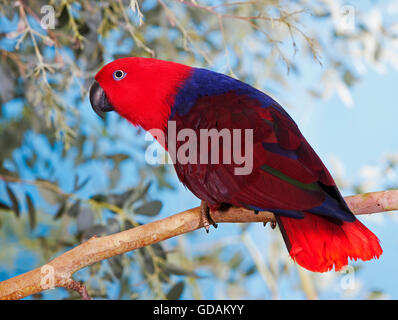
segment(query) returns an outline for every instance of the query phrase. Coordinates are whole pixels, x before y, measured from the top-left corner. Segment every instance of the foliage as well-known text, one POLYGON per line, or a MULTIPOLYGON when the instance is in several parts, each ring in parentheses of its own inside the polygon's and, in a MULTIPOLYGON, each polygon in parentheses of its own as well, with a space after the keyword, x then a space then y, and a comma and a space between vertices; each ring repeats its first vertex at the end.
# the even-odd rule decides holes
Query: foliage
MULTIPOLYGON (((351 105, 350 87, 356 83, 367 68, 398 67, 398 56, 395 50, 397 25, 394 19, 382 19, 380 9, 361 11, 355 7, 355 29, 344 29, 344 8, 335 1, 213 1, 176 0, 86 1, 59 0, 45 1, 2 1, 0 5, 0 99, 2 103, 0 110, 0 227, 0 281, 43 263, 94 235, 111 234, 157 218, 162 206, 156 195, 163 190, 176 188, 170 168, 148 166, 143 160, 144 147, 142 131, 131 127, 120 118, 110 115, 103 121, 94 115, 88 104, 87 92, 94 75, 104 63, 123 56, 155 57, 208 68, 235 76, 271 93, 289 89, 293 82, 314 99, 323 99, 337 93, 346 105, 351 105), (317 85, 297 84, 309 63, 320 65, 317 85), (40 24, 43 16, 42 7, 49 4, 55 9, 56 23, 54 29, 43 29, 40 24)), ((313 281, 316 277, 293 267, 283 250, 279 237, 271 236, 262 251, 267 252, 265 260, 248 233, 249 226, 240 226, 233 236, 216 240, 205 250, 194 245, 197 235, 189 235, 172 242, 162 243, 102 262, 78 273, 76 278, 83 279, 93 297, 132 298, 229 297, 279 297, 279 285, 283 279, 294 278, 292 289, 299 291, 300 297, 315 297, 321 289, 313 281), (247 288, 254 279, 263 279, 265 289, 251 294, 247 288), (217 284, 210 294, 203 286, 203 274, 217 284)), ((75 298, 75 294, 59 291, 45 293, 34 298, 60 295, 65 298, 75 298)), ((171 197, 160 200, 175 201, 171 197)))

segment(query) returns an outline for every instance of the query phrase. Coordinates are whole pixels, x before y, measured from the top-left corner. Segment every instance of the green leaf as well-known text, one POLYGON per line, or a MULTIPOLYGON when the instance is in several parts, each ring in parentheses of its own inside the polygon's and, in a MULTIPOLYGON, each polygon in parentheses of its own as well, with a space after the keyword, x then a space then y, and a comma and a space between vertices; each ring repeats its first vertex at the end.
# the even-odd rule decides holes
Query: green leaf
POLYGON ((143 257, 145 269, 147 273, 152 274, 155 272, 154 262, 152 256, 148 253, 148 249, 145 247, 138 249, 138 253, 143 257))
POLYGON ((61 205, 58 209, 53 219, 56 220, 62 217, 62 216, 65 212, 67 202, 66 201, 61 204, 61 205))
POLYGON ((137 214, 149 216, 156 216, 160 211, 162 207, 162 205, 161 201, 157 200, 156 200, 149 202, 134 210, 135 213, 137 214))
POLYGON ((10 199, 10 200, 12 203, 12 208, 15 213, 16 217, 18 218, 20 215, 20 209, 18 201, 16 196, 12 189, 7 185, 6 188, 6 190, 10 199))
POLYGON ((371 300, 382 299, 384 297, 384 293, 382 291, 378 290, 374 290, 370 292, 367 298, 367 299, 371 300))
POLYGON ((84 207, 79 212, 76 220, 77 228, 78 232, 82 232, 87 229, 91 227, 94 223, 95 218, 94 213, 90 208, 84 207))
POLYGON ((150 186, 151 186, 152 182, 149 182, 148 184, 139 191, 137 195, 137 199, 141 199, 142 198, 146 195, 149 190, 150 186))
POLYGON ((119 153, 111 155, 106 155, 105 158, 110 159, 116 162, 117 163, 119 163, 129 158, 130 156, 127 154, 122 153, 119 153))
POLYGON ((64 197, 57 193, 45 187, 40 187, 38 188, 40 192, 40 193, 45 200, 50 204, 56 204, 60 202, 64 199, 64 197))
POLYGON ((134 226, 131 221, 130 221, 127 219, 125 219, 124 222, 124 230, 126 230, 134 228, 134 226))
POLYGON ((104 281, 113 282, 114 278, 110 272, 106 271, 105 271, 102 278, 104 281))
POLYGON ((35 227, 36 225, 36 212, 33 201, 30 195, 31 194, 26 193, 26 195, 25 195, 28 208, 28 211, 30 228, 31 232, 35 227))
POLYGON ((92 196, 89 198, 97 202, 107 202, 107 196, 103 194, 96 194, 92 196))
POLYGON ((358 79, 350 70, 346 70, 343 77, 344 81, 347 85, 347 86, 351 86, 355 84, 358 80, 358 79))
POLYGON ((245 276, 249 276, 255 273, 257 269, 255 265, 250 266, 247 270, 246 269, 245 276))
POLYGON ((239 267, 243 260, 243 258, 240 252, 236 252, 232 258, 230 259, 229 263, 228 263, 231 269, 235 269, 239 267))
POLYGON ((107 235, 107 230, 106 226, 99 224, 95 225, 94 225, 85 230, 82 235, 82 240, 83 242, 88 240, 89 239, 94 236, 100 236, 107 235))
POLYGON ((168 273, 164 272, 160 271, 162 272, 159 272, 158 276, 160 281, 164 283, 169 283, 170 281, 170 277, 168 273))
POLYGON ((79 184, 79 179, 77 174, 75 177, 74 187, 73 191, 76 192, 80 190, 88 183, 91 178, 90 176, 89 176, 80 183, 79 184))
POLYGON ((125 203, 130 200, 135 191, 135 189, 133 188, 131 188, 126 191, 122 193, 118 194, 112 194, 108 196, 106 201, 111 204, 112 204, 121 208, 123 208, 125 203))
POLYGON ((197 278, 200 278, 200 276, 194 272, 189 270, 184 269, 178 266, 172 264, 166 263, 163 267, 163 271, 169 274, 181 275, 186 276, 197 278))
POLYGON ((123 274, 123 265, 122 263, 121 256, 116 256, 109 259, 108 258, 108 262, 111 268, 114 275, 117 279, 121 279, 123 274))
POLYGON ((155 255, 159 257, 164 260, 166 260, 166 253, 161 244, 162 243, 156 243, 152 245, 151 246, 155 255))
POLYGON ((166 296, 167 299, 170 300, 178 300, 181 296, 183 292, 185 285, 186 284, 182 281, 177 283, 169 290, 169 291, 166 296))
POLYGON ((78 200, 67 210, 67 214, 71 217, 77 218, 76 217, 78 216, 80 209, 80 200, 78 200))
POLYGON ((113 234, 119 232, 120 232, 120 224, 118 220, 113 218, 108 218, 106 222, 107 232, 109 234, 113 234))

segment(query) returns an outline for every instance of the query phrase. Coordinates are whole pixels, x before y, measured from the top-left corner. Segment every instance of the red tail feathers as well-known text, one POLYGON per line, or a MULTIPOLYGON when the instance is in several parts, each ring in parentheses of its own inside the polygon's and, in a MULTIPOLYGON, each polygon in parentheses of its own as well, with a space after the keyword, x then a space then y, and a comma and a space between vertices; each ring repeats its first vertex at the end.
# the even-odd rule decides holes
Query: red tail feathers
POLYGON ((311 271, 318 272, 325 272, 330 270, 334 267, 337 272, 348 263, 348 258, 355 260, 360 259, 364 261, 379 257, 383 253, 378 238, 357 219, 353 222, 344 222, 338 223, 326 218, 305 212, 305 219, 297 219, 281 216, 277 217, 278 224, 291 257, 301 266, 311 271))

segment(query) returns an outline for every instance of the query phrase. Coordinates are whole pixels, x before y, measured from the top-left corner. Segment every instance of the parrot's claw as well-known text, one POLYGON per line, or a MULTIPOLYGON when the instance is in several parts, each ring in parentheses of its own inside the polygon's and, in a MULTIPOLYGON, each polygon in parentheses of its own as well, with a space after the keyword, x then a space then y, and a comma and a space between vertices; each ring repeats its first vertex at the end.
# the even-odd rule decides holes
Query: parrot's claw
MULTIPOLYGON (((270 225, 272 229, 275 229, 276 227, 276 221, 270 221, 270 225)), ((266 227, 267 223, 268 222, 263 222, 263 226, 266 227)))
MULTIPOLYGON (((274 229, 276 228, 276 222, 275 221, 271 221, 270 224, 271 228, 274 229)), ((263 226, 266 227, 267 223, 268 222, 263 222, 263 226)))
POLYGON ((210 209, 205 201, 202 201, 200 207, 201 215, 201 219, 205 228, 207 233, 209 233, 210 226, 213 225, 214 229, 218 227, 218 224, 214 222, 214 221, 211 217, 210 213, 210 209))
POLYGON ((254 214, 258 215, 259 214, 259 210, 254 210, 254 214))

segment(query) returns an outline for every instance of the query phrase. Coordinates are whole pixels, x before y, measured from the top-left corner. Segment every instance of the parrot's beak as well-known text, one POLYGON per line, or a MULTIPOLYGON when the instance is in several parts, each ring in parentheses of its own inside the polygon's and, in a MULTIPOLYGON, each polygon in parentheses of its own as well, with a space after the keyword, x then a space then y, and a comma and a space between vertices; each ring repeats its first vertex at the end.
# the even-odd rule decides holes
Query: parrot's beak
POLYGON ((96 82, 95 80, 90 89, 90 95, 89 93, 90 101, 91 105, 94 111, 102 118, 104 118, 104 112, 114 111, 113 107, 108 100, 103 89, 101 87, 97 81, 96 82))

